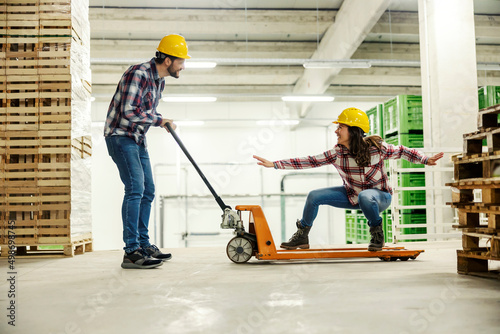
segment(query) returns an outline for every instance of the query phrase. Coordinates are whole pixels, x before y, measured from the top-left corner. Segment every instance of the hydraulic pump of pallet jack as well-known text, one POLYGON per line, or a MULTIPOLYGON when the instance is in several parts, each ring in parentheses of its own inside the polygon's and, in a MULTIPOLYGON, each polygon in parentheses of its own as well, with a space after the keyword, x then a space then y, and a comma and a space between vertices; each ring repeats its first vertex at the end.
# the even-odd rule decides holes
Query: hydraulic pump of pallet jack
POLYGON ((220 226, 223 229, 231 229, 235 228, 236 232, 244 230, 243 223, 240 216, 237 212, 233 210, 229 207, 224 208, 224 213, 222 216, 222 222, 220 226))

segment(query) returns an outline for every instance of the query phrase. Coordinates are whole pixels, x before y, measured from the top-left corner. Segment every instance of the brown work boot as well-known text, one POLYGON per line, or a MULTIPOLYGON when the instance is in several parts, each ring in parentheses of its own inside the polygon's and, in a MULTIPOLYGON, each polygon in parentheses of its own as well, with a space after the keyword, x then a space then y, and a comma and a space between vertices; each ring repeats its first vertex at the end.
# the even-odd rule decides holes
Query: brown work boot
POLYGON ((304 249, 309 249, 309 245, 308 236, 311 226, 303 227, 300 220, 297 220, 296 225, 298 230, 292 236, 289 240, 288 242, 284 242, 279 246, 282 248, 286 249, 291 250, 299 248, 304 249))
POLYGON ((381 251, 384 245, 384 235, 382 225, 379 225, 374 227, 370 227, 370 229, 371 239, 368 247, 368 251, 381 251))

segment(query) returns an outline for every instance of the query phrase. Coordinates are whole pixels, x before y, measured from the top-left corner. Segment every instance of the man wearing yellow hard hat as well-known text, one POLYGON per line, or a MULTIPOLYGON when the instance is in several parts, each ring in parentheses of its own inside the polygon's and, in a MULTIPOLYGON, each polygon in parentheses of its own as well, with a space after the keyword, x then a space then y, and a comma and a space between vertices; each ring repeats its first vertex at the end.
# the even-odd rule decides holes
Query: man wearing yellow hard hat
POLYGON ((105 139, 109 154, 117 166, 122 181, 125 187, 125 192, 121 211, 123 226, 123 237, 125 254, 121 266, 127 269, 142 269, 158 267, 165 261, 171 259, 171 254, 162 253, 155 245, 150 244, 148 228, 151 206, 155 193, 152 172, 146 142, 146 133, 151 126, 165 127, 168 122, 174 130, 176 127, 172 120, 165 118, 156 111, 165 85, 165 77, 179 78, 179 74, 184 68, 184 60, 190 58, 187 45, 184 37, 174 34, 163 37, 158 46, 156 56, 147 62, 131 66, 123 75, 119 83, 109 106, 104 131, 105 139))
POLYGON ((346 108, 333 123, 339 124, 336 131, 337 143, 333 148, 319 155, 276 161, 272 162, 257 156, 253 157, 258 160, 258 164, 268 168, 273 167, 277 169, 301 169, 318 167, 330 164, 335 166, 343 181, 343 186, 325 188, 312 191, 308 194, 301 219, 296 222, 297 230, 288 242, 283 242, 280 247, 286 249, 309 248, 308 234, 318 213, 319 205, 327 205, 347 209, 361 209, 368 221, 370 228, 371 239, 368 248, 369 252, 381 250, 384 245, 384 236, 380 214, 389 207, 392 197, 392 190, 388 183, 388 178, 384 166, 384 160, 402 158, 411 162, 429 165, 436 165, 436 161, 444 157, 442 152, 430 157, 426 156, 414 149, 403 146, 396 146, 385 143, 381 137, 376 135, 365 137, 370 128, 369 120, 365 112, 356 108, 346 108))

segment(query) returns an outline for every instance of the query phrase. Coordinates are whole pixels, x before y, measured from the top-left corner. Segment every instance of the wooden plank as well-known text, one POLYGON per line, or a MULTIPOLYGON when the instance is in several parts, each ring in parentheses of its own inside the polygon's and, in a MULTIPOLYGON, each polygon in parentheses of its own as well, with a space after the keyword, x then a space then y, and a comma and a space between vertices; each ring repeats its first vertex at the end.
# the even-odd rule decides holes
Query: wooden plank
POLYGON ((495 178, 486 179, 482 178, 463 180, 455 182, 447 183, 444 185, 460 189, 473 189, 496 188, 500 188, 500 177, 493 177, 495 178))
POLYGON ((70 224, 70 219, 68 218, 66 219, 48 219, 50 220, 40 219, 39 221, 39 225, 48 226, 48 225, 57 226, 69 226, 70 224))
POLYGON ((70 236, 67 236, 63 237, 42 237, 38 238, 38 245, 44 245, 42 244, 53 245, 62 245, 67 244, 70 242, 71 238, 70 236))
POLYGON ((39 236, 43 236, 60 237, 60 236, 65 237, 70 233, 70 229, 69 228, 59 227, 39 227, 38 230, 38 234, 39 236))
POLYGON ((498 206, 475 206, 469 205, 471 206, 463 205, 458 205, 455 203, 446 203, 448 204, 453 208, 457 208, 459 212, 476 213, 477 213, 500 214, 500 207, 498 206))
POLYGON ((475 252, 473 251, 457 250, 457 255, 461 257, 463 257, 479 259, 489 261, 487 260, 496 261, 500 261, 500 258, 495 258, 488 254, 487 253, 486 255, 484 251, 479 251, 475 252))
POLYGON ((473 238, 483 238, 495 240, 500 240, 500 236, 493 235, 487 234, 477 233, 469 232, 465 232, 464 231, 463 236, 467 236, 473 238))

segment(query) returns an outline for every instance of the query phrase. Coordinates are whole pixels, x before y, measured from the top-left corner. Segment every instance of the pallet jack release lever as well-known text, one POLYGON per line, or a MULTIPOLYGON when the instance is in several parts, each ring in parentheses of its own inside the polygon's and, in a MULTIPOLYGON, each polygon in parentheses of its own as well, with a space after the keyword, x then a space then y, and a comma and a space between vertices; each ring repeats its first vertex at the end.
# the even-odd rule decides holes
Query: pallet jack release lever
POLYGON ((219 206, 223 212, 222 219, 221 228, 226 229, 234 228, 234 229, 238 230, 243 228, 243 224, 239 215, 236 211, 232 210, 230 206, 226 205, 213 188, 186 148, 178 136, 172 128, 170 123, 166 122, 165 126, 173 137, 186 156, 198 173, 214 197, 219 206))

